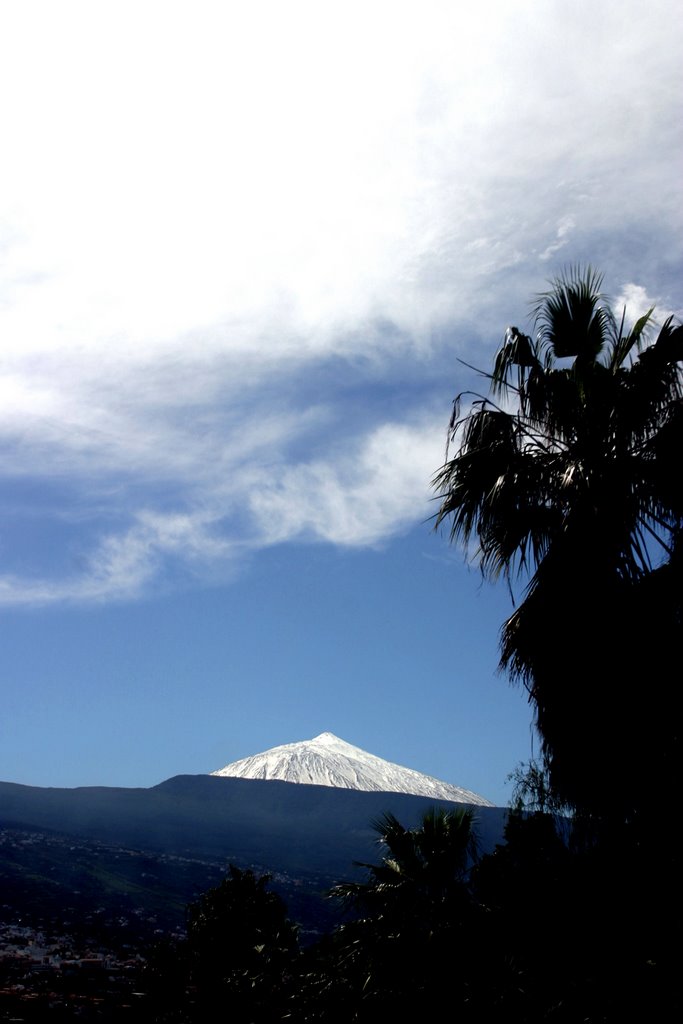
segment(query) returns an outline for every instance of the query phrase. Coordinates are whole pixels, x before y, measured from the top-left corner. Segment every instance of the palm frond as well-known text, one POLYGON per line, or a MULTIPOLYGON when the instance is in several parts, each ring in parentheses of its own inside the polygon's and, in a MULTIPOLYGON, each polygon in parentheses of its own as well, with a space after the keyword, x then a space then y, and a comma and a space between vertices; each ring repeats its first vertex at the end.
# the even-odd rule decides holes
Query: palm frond
POLYGON ((620 326, 615 334, 608 363, 608 368, 614 372, 622 366, 634 347, 639 348, 643 341, 643 335, 651 320, 655 307, 651 307, 648 312, 639 318, 629 333, 624 335, 623 331, 625 319, 625 309, 622 315, 620 326))
POLYGON ((532 314, 541 346, 550 350, 555 358, 578 357, 583 360, 595 360, 602 350, 609 328, 609 314, 602 302, 601 292, 602 276, 589 267, 574 266, 553 279, 550 290, 538 295, 532 310, 532 314))
POLYGON ((519 394, 523 390, 525 379, 529 372, 540 367, 537 345, 530 337, 521 333, 517 327, 512 326, 507 328, 502 346, 495 359, 493 373, 491 377, 493 394, 515 392, 519 394), (517 374, 517 382, 516 386, 511 382, 515 370, 517 374))

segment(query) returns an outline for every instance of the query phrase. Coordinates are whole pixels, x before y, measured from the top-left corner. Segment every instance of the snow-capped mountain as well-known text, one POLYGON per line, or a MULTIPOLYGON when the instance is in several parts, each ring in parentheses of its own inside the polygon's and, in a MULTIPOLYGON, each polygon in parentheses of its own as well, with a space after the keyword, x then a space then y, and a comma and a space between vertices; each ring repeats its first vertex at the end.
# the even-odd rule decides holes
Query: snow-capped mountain
POLYGON ((481 806, 493 806, 488 800, 473 792, 387 761, 350 744, 325 731, 314 739, 281 745, 230 764, 209 774, 216 776, 283 781, 357 790, 404 793, 481 806))

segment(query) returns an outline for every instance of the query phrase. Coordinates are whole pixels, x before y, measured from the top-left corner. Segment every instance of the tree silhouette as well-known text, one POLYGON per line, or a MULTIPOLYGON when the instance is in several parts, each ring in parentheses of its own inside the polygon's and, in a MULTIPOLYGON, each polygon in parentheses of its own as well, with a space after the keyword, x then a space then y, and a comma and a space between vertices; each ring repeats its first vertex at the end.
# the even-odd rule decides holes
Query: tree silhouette
POLYGON ((601 277, 590 269, 576 268, 555 279, 534 305, 534 337, 509 327, 494 363, 489 396, 458 395, 448 429, 454 452, 434 478, 441 502, 435 525, 449 524, 452 541, 476 541, 480 566, 485 576, 526 579, 524 599, 502 628, 501 667, 526 686, 533 705, 545 762, 557 797, 590 813, 610 813, 629 821, 641 814, 656 791, 666 790, 678 759, 678 732, 666 694, 669 675, 676 662, 682 610, 681 539, 683 492, 680 458, 683 439, 683 329, 668 319, 651 341, 652 309, 627 332, 600 294, 601 277))
POLYGON ((469 874, 476 855, 476 839, 473 827, 473 812, 469 809, 447 810, 436 808, 426 814, 417 828, 405 828, 391 813, 374 822, 383 855, 379 864, 367 864, 367 881, 339 885, 331 892, 361 917, 342 926, 334 935, 321 976, 325 979, 318 996, 316 1020, 372 1021, 393 1012, 424 1009, 425 1000, 447 975, 452 985, 453 1005, 465 1005, 469 989, 466 965, 476 946, 472 928, 477 911, 469 890, 469 874))
POLYGON ((441 923, 451 921, 453 910, 470 900, 467 882, 470 868, 476 858, 477 842, 473 827, 473 813, 470 809, 452 810, 433 808, 424 815, 418 828, 405 828, 392 813, 387 813, 373 823, 384 854, 380 863, 375 865, 363 864, 368 870, 368 881, 361 883, 346 883, 336 887, 334 894, 350 904, 376 918, 382 917, 397 933, 420 922, 432 930, 441 923))
POLYGON ((289 922, 285 905, 278 895, 267 889, 269 875, 258 877, 250 870, 243 871, 230 864, 228 877, 217 887, 210 890, 188 908, 188 925, 187 956, 192 984, 196 994, 195 1016, 203 1022, 228 1018, 237 1022, 269 1022, 283 1017, 288 996, 287 974, 293 967, 298 950, 296 928, 289 922))

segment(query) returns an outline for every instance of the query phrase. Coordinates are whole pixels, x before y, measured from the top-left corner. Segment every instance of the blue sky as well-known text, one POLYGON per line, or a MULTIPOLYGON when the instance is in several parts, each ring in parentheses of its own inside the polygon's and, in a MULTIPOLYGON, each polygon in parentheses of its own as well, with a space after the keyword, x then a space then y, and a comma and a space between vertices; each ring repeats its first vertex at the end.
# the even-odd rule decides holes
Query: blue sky
POLYGON ((329 730, 368 750, 506 802, 505 774, 531 753, 530 711, 522 694, 495 675, 497 632, 511 605, 505 586, 492 587, 430 528, 432 476, 441 464, 452 396, 477 381, 459 359, 487 369, 508 323, 528 328, 529 301, 564 265, 590 262, 605 272, 605 292, 632 317, 655 304, 660 315, 681 312, 681 24, 673 2, 483 2, 471 14, 453 3, 59 3, 28 2, 0 14, 0 130, 5 156, 0 167, 0 644, 5 711, 0 726, 0 779, 43 785, 151 785, 173 774, 205 772, 262 749, 329 730))

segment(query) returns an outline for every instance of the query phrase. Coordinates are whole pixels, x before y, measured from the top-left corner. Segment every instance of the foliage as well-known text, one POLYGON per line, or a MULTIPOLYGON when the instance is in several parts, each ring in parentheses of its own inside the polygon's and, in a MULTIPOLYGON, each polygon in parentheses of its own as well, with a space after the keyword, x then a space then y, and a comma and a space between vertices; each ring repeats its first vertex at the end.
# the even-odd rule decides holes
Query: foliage
POLYGON ((159 949, 152 966, 150 986, 158 1011, 158 1021, 199 1022, 203 1024, 228 1018, 236 1024, 264 1024, 283 1017, 290 997, 289 980, 296 968, 299 953, 296 928, 288 919, 285 905, 278 895, 268 890, 269 875, 257 877, 253 872, 230 865, 228 876, 216 887, 208 890, 187 911, 187 942, 159 949))
POLYGON ((362 864, 370 873, 365 883, 347 883, 336 887, 332 894, 370 915, 386 918, 396 930, 402 928, 416 911, 422 921, 429 919, 429 927, 433 927, 436 919, 447 918, 455 904, 467 900, 467 880, 470 868, 476 857, 477 843, 473 828, 473 812, 468 809, 449 811, 442 808, 433 808, 423 816, 420 827, 406 829, 391 812, 374 822, 384 854, 381 863, 376 865, 362 864))
POLYGON ((527 763, 520 762, 514 770, 508 774, 506 781, 514 783, 510 804, 515 810, 543 814, 566 815, 571 813, 571 809, 558 798, 551 787, 548 768, 547 764, 531 758, 527 763))
POLYGON ((296 928, 288 921, 285 904, 277 895, 267 889, 269 876, 256 877, 252 871, 243 871, 230 864, 228 877, 217 887, 210 890, 188 909, 188 946, 202 1005, 230 1007, 231 1019, 249 1021, 272 1020, 274 994, 282 992, 283 979, 297 951, 296 928))
POLYGON ((161 949, 146 982, 145 1020, 168 1024, 221 1021, 304 1024, 360 1024, 399 1016, 448 1014, 461 1022, 609 1022, 631 1018, 676 1019, 680 1010, 678 963, 668 935, 676 917, 660 879, 661 857, 648 872, 637 854, 618 859, 601 844, 567 844, 552 814, 511 812, 503 842, 492 854, 475 859, 471 811, 432 811, 417 828, 407 829, 389 814, 377 822, 383 856, 377 864, 367 865, 367 880, 334 889, 357 916, 300 952, 283 904, 267 890, 267 879, 232 869, 229 878, 192 905, 188 942, 161 949))
MULTIPOLYGON (((478 852, 471 809, 446 810, 435 807, 424 816, 418 828, 405 828, 391 813, 374 822, 384 856, 378 864, 364 864, 368 871, 367 881, 336 886, 331 894, 361 916, 341 927, 334 936, 328 955, 335 967, 327 972, 328 983, 319 994, 319 1003, 328 1007, 328 1020, 375 1020, 378 1013, 419 1008, 446 974, 455 982, 472 949, 472 926, 477 910, 470 894, 469 875, 478 852), (331 1011, 341 1003, 347 1008, 339 1019, 331 1011)), ((454 998, 463 1004, 468 989, 463 977, 462 989, 454 998)))
POLYGON ((441 501, 435 525, 449 524, 452 541, 478 541, 477 557, 485 576, 526 579, 524 599, 502 628, 500 666, 528 688, 553 788, 560 799, 587 811, 604 814, 608 806, 626 820, 642 812, 655 777, 673 766, 678 742, 662 699, 662 683, 674 656, 681 618, 681 530, 683 515, 680 454, 683 437, 683 329, 668 318, 652 340, 652 309, 626 332, 624 316, 618 321, 600 293, 601 279, 594 271, 576 268, 555 279, 534 305, 534 338, 510 326, 495 360, 488 397, 459 394, 449 426, 449 439, 455 450, 434 479, 441 501), (634 749, 643 748, 644 774, 625 785, 634 749), (652 677, 653 693, 644 701, 642 679, 652 677))

